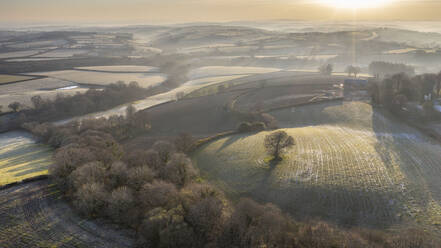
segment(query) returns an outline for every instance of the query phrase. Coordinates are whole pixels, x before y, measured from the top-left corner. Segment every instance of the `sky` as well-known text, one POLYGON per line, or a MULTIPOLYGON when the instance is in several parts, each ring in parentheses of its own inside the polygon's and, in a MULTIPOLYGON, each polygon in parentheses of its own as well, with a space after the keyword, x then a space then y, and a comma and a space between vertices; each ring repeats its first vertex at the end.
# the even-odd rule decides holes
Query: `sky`
POLYGON ((305 20, 312 21, 316 20, 325 21, 332 20, 336 21, 343 20, 369 20, 388 21, 392 20, 411 21, 441 21, 441 0, 374 0, 383 3, 371 8, 351 9, 336 7, 338 3, 341 3, 357 1, 366 3, 373 0, 0 0, 0 24, 85 24, 89 23, 114 24, 150 24, 196 22, 217 22, 251 20, 305 20))

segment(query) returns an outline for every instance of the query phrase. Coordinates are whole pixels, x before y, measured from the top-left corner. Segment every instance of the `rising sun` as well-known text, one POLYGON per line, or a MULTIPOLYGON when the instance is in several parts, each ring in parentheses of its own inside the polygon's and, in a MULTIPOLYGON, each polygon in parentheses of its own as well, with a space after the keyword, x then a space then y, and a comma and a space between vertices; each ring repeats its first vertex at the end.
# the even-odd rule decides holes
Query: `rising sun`
POLYGON ((320 0, 321 3, 337 8, 357 9, 370 8, 375 8, 380 7, 393 1, 391 0, 320 0))

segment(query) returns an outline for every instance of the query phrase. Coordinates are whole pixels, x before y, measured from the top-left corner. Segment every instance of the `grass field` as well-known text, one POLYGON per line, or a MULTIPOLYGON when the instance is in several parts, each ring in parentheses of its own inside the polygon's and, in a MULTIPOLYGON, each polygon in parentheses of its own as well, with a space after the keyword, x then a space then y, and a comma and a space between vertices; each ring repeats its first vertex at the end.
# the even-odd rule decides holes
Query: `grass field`
POLYGON ((133 81, 137 81, 141 87, 148 87, 158 85, 166 80, 166 75, 158 73, 111 73, 91 71, 85 71, 68 70, 64 71, 59 71, 36 73, 31 73, 37 75, 41 75, 49 77, 68 81, 73 82, 80 84, 88 84, 104 86, 119 81, 123 81, 127 83, 133 81))
POLYGON ((23 50, 25 51, 10 52, 4 53, 0 53, 0 59, 16 58, 21 57, 26 57, 37 54, 42 51, 38 50, 23 50))
POLYGON ((124 72, 136 73, 157 72, 159 71, 159 68, 155 67, 145 66, 123 65, 120 65, 116 66, 100 66, 82 67, 78 67, 74 69, 93 71, 110 72, 121 72, 126 73, 124 72))
POLYGON ((0 245, 2 248, 33 247, 46 247, 87 248, 91 247, 104 248, 134 247, 134 241, 130 237, 132 234, 127 231, 117 230, 107 223, 87 220, 77 215, 64 198, 62 194, 55 185, 50 185, 47 179, 42 181, 28 183, 16 186, 0 191, 0 245))
POLYGON ((4 74, 0 74, 0 85, 3 84, 7 83, 11 83, 24 80, 32 79, 32 77, 24 76, 10 75, 4 74))
POLYGON ((230 66, 232 67, 226 66, 206 66, 208 67, 203 67, 192 70, 187 76, 192 80, 202 78, 214 77, 223 76, 241 75, 250 74, 256 74, 274 72, 280 71, 280 69, 273 68, 255 67, 250 67, 230 66))
POLYGON ((279 205, 298 218, 316 216, 349 225, 388 226, 399 228, 404 223, 417 223, 431 230, 441 232, 441 147, 419 132, 372 109, 369 104, 358 102, 323 104, 288 109, 271 113, 279 120, 281 127, 295 139, 296 145, 286 153, 283 161, 275 167, 270 166, 270 159, 265 153, 263 141, 268 132, 246 135, 237 135, 221 139, 202 147, 192 158, 208 180, 213 181, 233 196, 250 196, 262 201, 270 201, 279 205))
POLYGON ((11 183, 21 181, 24 179, 46 174, 48 167, 52 162, 51 158, 52 154, 52 150, 48 146, 37 144, 34 141, 28 133, 18 132, 9 132, 7 133, 0 134, 0 186, 11 183))
POLYGON ((57 94, 61 93, 65 95, 72 95, 78 92, 83 92, 87 90, 87 88, 82 87, 74 88, 76 84, 66 81, 58 79, 50 78, 43 78, 39 79, 35 79, 22 82, 18 82, 10 84, 6 84, 0 85, 0 103, 3 107, 3 111, 8 111, 7 106, 11 103, 16 101, 21 103, 27 106, 33 106, 30 100, 32 96, 39 95, 44 98, 54 99, 57 94))

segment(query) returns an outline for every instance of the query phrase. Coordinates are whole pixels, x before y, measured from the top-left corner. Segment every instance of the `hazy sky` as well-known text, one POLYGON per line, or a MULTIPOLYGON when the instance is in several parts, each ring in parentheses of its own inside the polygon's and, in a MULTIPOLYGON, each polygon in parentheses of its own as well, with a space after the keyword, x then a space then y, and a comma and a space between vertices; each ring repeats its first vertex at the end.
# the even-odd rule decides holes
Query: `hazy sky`
MULTIPOLYGON (((392 2, 377 8, 359 9, 356 12, 350 9, 340 9, 317 2, 328 0, 0 0, 0 23, 26 23, 30 24, 49 23, 63 24, 80 23, 145 23, 178 22, 211 21, 265 20, 274 19, 313 20, 349 20, 355 17, 360 20, 441 20, 441 0, 383 0, 392 2)), ((370 1, 368 0, 331 0, 327 2, 362 1, 370 1)))

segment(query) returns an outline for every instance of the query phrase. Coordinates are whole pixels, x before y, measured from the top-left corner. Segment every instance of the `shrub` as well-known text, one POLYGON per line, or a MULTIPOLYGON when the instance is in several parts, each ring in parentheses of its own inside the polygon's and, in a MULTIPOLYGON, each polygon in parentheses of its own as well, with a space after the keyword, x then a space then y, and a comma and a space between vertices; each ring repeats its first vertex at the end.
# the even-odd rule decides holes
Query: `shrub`
POLYGON ((79 166, 89 162, 96 161, 95 155, 88 149, 79 147, 77 144, 72 144, 58 149, 54 156, 55 163, 49 167, 49 172, 59 185, 61 189, 67 189, 68 181, 68 176, 79 166))
POLYGON ((131 188, 135 190, 139 190, 145 183, 152 182, 155 176, 155 174, 149 167, 145 166, 138 166, 136 167, 130 168, 127 174, 127 183, 131 188))
POLYGON ((267 113, 262 113, 261 116, 262 121, 263 121, 268 129, 278 129, 278 124, 277 119, 273 116, 267 113))
POLYGON ((104 181, 108 178, 106 169, 102 163, 98 162, 94 161, 96 162, 91 162, 81 166, 76 169, 71 173, 69 177, 72 187, 77 189, 79 188, 84 184, 91 182, 95 182, 104 183, 104 181))
POLYGON ((109 172, 109 184, 110 184, 112 188, 118 187, 123 185, 127 182, 128 178, 128 169, 127 165, 123 162, 119 161, 116 161, 111 164, 109 172))
POLYGON ((224 230, 224 231, 218 241, 218 247, 293 247, 295 230, 294 226, 291 224, 290 219, 282 214, 280 209, 271 204, 261 205, 250 199, 241 199, 237 205, 224 230))
POLYGON ((167 182, 157 180, 151 183, 148 183, 143 186, 140 191, 140 201, 146 209, 151 209, 159 207, 162 207, 167 209, 177 205, 179 201, 179 193, 176 188, 175 185, 167 182))
POLYGON ((110 196, 107 201, 108 206, 107 207, 107 211, 110 217, 115 221, 119 223, 122 223, 130 225, 131 223, 135 223, 133 216, 136 215, 136 209, 134 209, 135 199, 133 195, 133 191, 129 188, 125 186, 121 186, 111 192, 110 196))
POLYGON ((249 132, 252 130, 252 126, 251 123, 247 122, 243 122, 239 124, 238 131, 242 133, 249 132))
POLYGON ((195 140, 191 135, 191 134, 186 133, 182 133, 174 140, 174 144, 176 148, 176 151, 179 152, 183 153, 188 154, 192 151, 195 140))
POLYGON ((266 130, 266 126, 265 123, 261 122, 254 122, 253 124, 252 122, 251 130, 257 132, 258 132, 266 130))
POLYGON ((188 213, 186 217, 189 223, 194 229, 198 237, 198 241, 204 244, 210 243, 216 240, 222 230, 224 222, 223 215, 224 205, 221 200, 215 197, 208 197, 202 200, 201 200, 190 206, 188 213))
POLYGON ((175 149, 174 145, 166 141, 158 141, 153 145, 153 149, 158 153, 159 159, 162 161, 160 162, 166 163, 168 162, 171 156, 175 151, 175 149))
POLYGON ((180 247, 194 247, 195 241, 196 240, 193 229, 185 222, 184 216, 185 212, 181 206, 179 206, 170 210, 159 208, 154 209, 148 212, 139 231, 143 238, 143 240, 148 247, 180 247))

